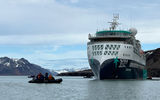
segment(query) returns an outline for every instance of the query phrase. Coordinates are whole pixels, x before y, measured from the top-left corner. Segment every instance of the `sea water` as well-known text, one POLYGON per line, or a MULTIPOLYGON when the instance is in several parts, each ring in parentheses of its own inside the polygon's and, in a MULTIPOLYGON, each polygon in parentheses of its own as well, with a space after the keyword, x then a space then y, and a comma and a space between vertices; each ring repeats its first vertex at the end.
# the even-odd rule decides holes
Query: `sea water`
MULTIPOLYGON (((91 79, 81 77, 61 77, 62 79, 63 78, 63 82, 60 84, 43 84, 27 83, 30 79, 25 76, 0 76, 0 100, 160 100, 160 81, 159 79, 153 80, 97 80, 93 78, 91 79)), ((59 77, 55 77, 58 78, 60 78, 59 77)))

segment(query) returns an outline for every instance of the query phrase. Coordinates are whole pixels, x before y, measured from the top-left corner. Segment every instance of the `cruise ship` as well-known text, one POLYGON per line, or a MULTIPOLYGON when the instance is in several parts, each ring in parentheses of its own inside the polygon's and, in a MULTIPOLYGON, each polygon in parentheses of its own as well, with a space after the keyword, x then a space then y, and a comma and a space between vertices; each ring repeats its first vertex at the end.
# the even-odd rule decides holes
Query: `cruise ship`
POLYGON ((88 61, 91 68, 96 78, 101 80, 104 79, 145 79, 147 78, 146 61, 145 55, 141 47, 140 41, 135 38, 135 36, 137 33, 137 29, 133 28, 131 28, 128 30, 121 30, 115 29, 118 27, 119 23, 118 24, 119 15, 114 15, 113 18, 114 19, 110 22, 109 22, 111 26, 110 26, 108 30, 104 30, 98 31, 96 33, 88 35, 89 42, 87 44, 87 49, 88 61))

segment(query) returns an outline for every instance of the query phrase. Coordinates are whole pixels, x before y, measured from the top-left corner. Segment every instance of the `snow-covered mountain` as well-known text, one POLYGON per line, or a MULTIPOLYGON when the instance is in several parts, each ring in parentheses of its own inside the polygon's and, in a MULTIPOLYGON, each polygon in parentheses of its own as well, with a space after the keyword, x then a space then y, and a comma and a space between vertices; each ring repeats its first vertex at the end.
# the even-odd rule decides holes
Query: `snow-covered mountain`
POLYGON ((40 63, 38 63, 48 69, 55 70, 63 70, 63 68, 65 72, 66 69, 71 71, 77 69, 85 68, 89 68, 89 66, 88 59, 86 58, 70 58, 68 59, 63 59, 49 60, 39 60, 40 63))
POLYGON ((51 72, 46 69, 42 68, 39 66, 31 63, 27 60, 23 58, 19 59, 15 59, 6 57, 1 57, 0 60, 0 75, 34 75, 39 73, 39 72, 43 73, 47 72, 49 73, 51 72))
POLYGON ((68 68, 56 70, 52 71, 55 72, 59 74, 62 73, 68 72, 72 72, 81 71, 89 69, 89 67, 85 67, 83 68, 74 68, 68 69, 70 68, 66 69, 68 68))

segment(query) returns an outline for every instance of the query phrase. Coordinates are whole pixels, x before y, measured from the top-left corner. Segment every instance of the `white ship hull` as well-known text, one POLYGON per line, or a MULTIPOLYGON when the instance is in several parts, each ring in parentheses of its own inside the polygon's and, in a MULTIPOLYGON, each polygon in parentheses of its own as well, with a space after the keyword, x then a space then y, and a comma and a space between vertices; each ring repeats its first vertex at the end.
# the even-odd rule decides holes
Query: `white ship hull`
POLYGON ((90 66, 91 67, 94 74, 98 79, 110 79, 114 78, 133 79, 142 78, 146 78, 147 74, 146 76, 145 64, 146 64, 144 55, 139 53, 139 51, 131 45, 129 44, 124 44, 124 42, 109 42, 103 41, 105 42, 89 42, 87 47, 88 59, 90 66), (115 62, 116 57, 118 61, 116 65, 115 62))

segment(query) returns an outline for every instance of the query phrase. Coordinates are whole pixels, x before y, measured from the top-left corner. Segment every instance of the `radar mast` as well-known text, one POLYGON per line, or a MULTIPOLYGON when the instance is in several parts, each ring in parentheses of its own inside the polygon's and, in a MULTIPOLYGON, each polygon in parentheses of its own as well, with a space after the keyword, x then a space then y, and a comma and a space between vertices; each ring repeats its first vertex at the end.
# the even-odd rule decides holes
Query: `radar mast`
POLYGON ((113 14, 113 21, 111 22, 107 22, 110 23, 111 27, 110 25, 110 30, 115 30, 116 28, 120 23, 117 22, 117 21, 119 18, 119 14, 113 14))

